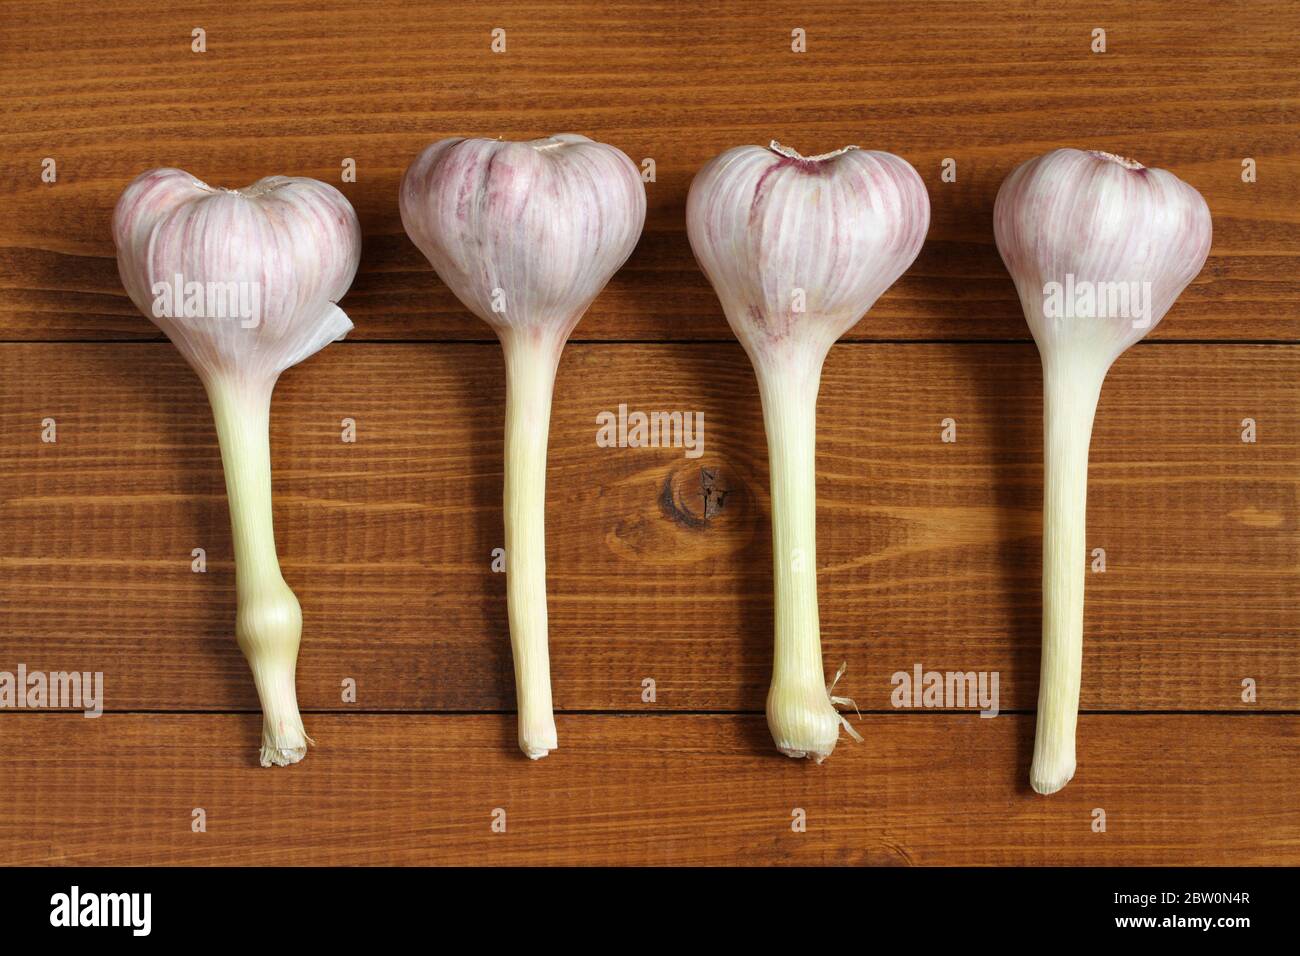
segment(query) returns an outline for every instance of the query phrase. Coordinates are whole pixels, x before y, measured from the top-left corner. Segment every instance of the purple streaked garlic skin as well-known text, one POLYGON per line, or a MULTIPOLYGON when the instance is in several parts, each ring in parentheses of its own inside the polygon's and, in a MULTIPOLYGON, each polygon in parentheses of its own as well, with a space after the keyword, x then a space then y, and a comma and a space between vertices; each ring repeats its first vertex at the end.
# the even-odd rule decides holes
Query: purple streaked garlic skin
POLYGON ((1104 377, 1116 358, 1158 324, 1205 263, 1212 240, 1211 212, 1198 191, 1172 174, 1106 152, 1058 149, 1020 165, 1003 182, 995 203, 994 230, 998 248, 1015 284, 1025 316, 1039 350, 1044 376, 1044 468, 1042 653, 1035 744, 1029 782, 1036 793, 1051 794, 1065 787, 1076 771, 1076 731, 1081 683, 1085 579, 1087 574, 1086 509, 1088 454, 1094 418, 1104 377))
POLYGON ((831 345, 853 326, 916 259, 928 230, 930 207, 925 184, 912 166, 897 155, 852 147, 809 159, 774 143, 768 147, 742 146, 724 152, 700 169, 691 186, 686 207, 690 241, 697 260, 717 292, 729 324, 757 367, 792 351, 793 345, 823 357, 831 345), (793 308, 792 297, 795 289, 803 291, 802 312, 793 308))
POLYGON ((1154 328, 1203 266, 1210 250, 1212 231, 1209 208, 1198 191, 1169 172, 1105 152, 1058 149, 1021 164, 1003 182, 994 205, 994 230, 998 249, 1014 281, 1029 327, 1041 350, 1060 343, 1075 349, 1086 348, 1108 364, 1154 328), (1151 283, 1149 325, 1125 315, 1090 318, 1046 317, 1044 287, 1050 282, 1066 283, 1068 275, 1077 283, 1151 283))
POLYGON ((633 251, 645 223, 646 192, 637 166, 619 149, 576 134, 559 134, 527 142, 454 138, 441 140, 424 149, 403 175, 399 199, 403 227, 443 281, 470 311, 489 324, 503 338, 524 331, 563 344, 591 303, 633 251))
POLYGON ((403 226, 439 276, 468 309, 492 326, 503 346, 507 379, 504 502, 507 603, 518 704, 518 744, 528 758, 539 759, 558 747, 550 681, 544 535, 546 457, 551 403, 556 370, 565 342, 591 303, 631 254, 643 229, 646 209, 645 187, 635 164, 620 150, 573 133, 525 142, 453 138, 428 146, 404 173, 398 197, 403 226))
POLYGON ((715 289, 729 324, 752 362, 758 382, 770 458, 774 577, 774 665, 766 709, 769 727, 780 753, 821 762, 833 751, 842 727, 857 740, 862 739, 835 707, 853 701, 833 694, 835 679, 828 684, 823 667, 816 579, 815 460, 816 405, 822 366, 832 344, 854 325, 916 259, 928 230, 930 207, 924 182, 908 162, 892 154, 848 148, 807 158, 774 142, 769 147, 743 146, 728 150, 706 164, 691 183, 686 212, 689 238, 697 261, 715 289))
POLYGON ((348 201, 333 187, 311 179, 271 177, 239 190, 213 188, 179 169, 155 169, 138 176, 121 195, 112 220, 120 277, 131 299, 168 337, 203 381, 212 409, 221 453, 231 519, 237 595, 236 637, 249 665, 264 713, 260 765, 288 765, 302 760, 311 741, 304 729, 296 698, 295 673, 303 623, 300 604, 281 574, 275 544, 272 515, 269 419, 272 390, 281 372, 342 337, 353 327, 337 303, 347 291, 359 265, 361 236, 358 220, 348 201))
POLYGON ((337 304, 350 286, 360 261, 361 233, 357 216, 348 201, 335 187, 309 178, 270 176, 242 189, 213 188, 180 169, 162 168, 141 173, 123 192, 113 216, 113 232, 122 282, 133 302, 168 336, 203 379, 220 372, 250 383, 262 383, 346 335, 353 325, 337 304), (237 319, 216 321, 211 317, 158 316, 154 283, 172 281, 176 275, 201 284, 255 282, 262 294, 255 327, 237 319))

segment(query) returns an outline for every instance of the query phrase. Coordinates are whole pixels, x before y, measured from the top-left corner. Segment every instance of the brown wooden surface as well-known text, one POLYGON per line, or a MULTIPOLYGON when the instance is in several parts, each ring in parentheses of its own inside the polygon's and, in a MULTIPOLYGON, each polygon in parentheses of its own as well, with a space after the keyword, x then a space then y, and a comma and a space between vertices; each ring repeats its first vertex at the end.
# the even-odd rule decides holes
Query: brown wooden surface
POLYGON ((841 747, 823 766, 769 757, 770 739, 762 717, 684 715, 668 718, 560 716, 561 750, 534 764, 516 751, 511 716, 316 716, 307 727, 323 741, 303 763, 276 773, 249 766, 247 741, 260 729, 259 718, 212 715, 111 715, 96 720, 49 714, 0 722, 0 746, 25 755, 5 768, 9 794, 0 809, 5 861, 73 864, 242 863, 345 864, 856 864, 860 865, 1145 864, 1227 865, 1295 859, 1300 821, 1291 811, 1293 783, 1273 770, 1300 760, 1300 725, 1293 717, 1164 715, 1085 716, 1079 726, 1091 745, 1079 777, 1052 800, 1035 796, 1026 785, 1032 718, 937 714, 867 718, 863 745, 841 747), (207 832, 191 831, 195 808, 205 811, 207 832), (806 833, 791 830, 796 808, 806 812, 806 833), (492 832, 493 812, 505 811, 506 832, 492 832), (1105 812, 1106 832, 1092 830, 1097 809, 1105 812))
MULTIPOLYGON (((500 348, 494 345, 365 345, 333 346, 283 378, 272 410, 277 532, 283 565, 307 615, 298 682, 304 707, 338 707, 342 678, 355 677, 366 709, 474 710, 514 706, 501 574, 491 572, 491 551, 503 542, 500 509, 504 384, 500 348), (358 442, 340 441, 342 418, 356 419, 358 442)), ((657 681, 657 709, 762 711, 770 667, 771 567, 766 448, 753 372, 737 345, 570 345, 557 382, 548 483, 548 563, 556 703, 565 710, 641 710, 641 680, 657 681), (595 416, 624 402, 632 409, 693 409, 705 414, 705 454, 691 461, 677 448, 597 448, 595 416), (702 489, 708 472, 722 503, 706 511, 702 489)), ((0 565, 0 660, 24 659, 30 668, 106 670, 114 709, 255 708, 246 666, 231 637, 234 600, 227 507, 211 415, 201 385, 168 343, 125 345, 10 345, 0 350, 5 542, 0 565), (38 441, 45 415, 59 421, 58 445, 38 441), (191 572, 193 548, 206 548, 209 572, 191 572)), ((1294 506, 1300 429, 1300 354, 1293 347, 1159 344, 1134 348, 1108 376, 1092 442, 1089 546, 1106 548, 1107 572, 1089 575, 1084 706, 1097 709, 1299 709, 1300 541, 1294 506), (1262 441, 1243 444, 1238 423, 1256 417, 1262 441), (1241 702, 1241 678, 1259 682, 1261 702, 1241 702)), ((843 688, 867 709, 889 708, 890 675, 917 663, 940 670, 1000 670, 1004 708, 1033 709, 1038 690, 1041 377, 1033 344, 839 346, 828 361, 819 405, 819 580, 827 660, 850 662, 843 688), (940 420, 957 420, 957 443, 940 442, 940 420)))
POLYGON ((361 273, 343 305, 357 322, 356 338, 484 338, 486 328, 457 303, 402 232, 395 196, 402 169, 425 144, 451 134, 527 138, 571 129, 617 145, 637 161, 655 159, 645 235, 630 261, 578 328, 583 339, 730 338, 718 304, 684 240, 683 205, 692 174, 730 145, 781 139, 810 155, 850 143, 897 152, 917 167, 930 190, 933 226, 919 260, 851 335, 886 338, 1026 338, 1019 307, 993 243, 991 220, 996 187, 1015 165, 1058 145, 1105 149, 1174 171, 1204 193, 1214 215, 1214 244, 1208 264, 1155 338, 1300 339, 1300 138, 1294 134, 1300 79, 1295 63, 1300 11, 1290 0, 1236 4, 1228 15, 1215 0, 1065 4, 1013 0, 979 7, 960 2, 747 4, 506 2, 490 4, 314 2, 309 16, 294 3, 147 3, 125 0, 93 12, 58 3, 10 3, 0 25, 1 181, 8 187, 0 230, 0 337, 28 339, 157 337, 119 287, 108 222, 124 183, 153 165, 177 165, 214 184, 238 187, 270 173, 318 176, 340 186, 360 213, 366 244, 361 273), (60 164, 57 186, 40 182, 40 162, 49 155, 60 164), (1107 28, 1107 53, 1090 52, 1091 30, 1107 28), (194 27, 208 31, 208 53, 189 51, 194 27), (357 160, 357 183, 339 183, 343 158, 357 160), (1240 182, 1244 157, 1259 161, 1258 182, 1240 182), (808 31, 807 53, 789 51, 795 27, 808 31), (506 29, 507 52, 492 54, 490 31, 506 29), (957 160, 957 182, 940 182, 940 163, 957 160))
POLYGON ((7 3, 0 26, 0 668, 104 670, 107 716, 0 711, 0 863, 1300 863, 1300 283, 1299 8, 1287 2, 1038 4, 671 3, 331 4, 124 3, 7 3), (775 138, 814 152, 851 142, 900 153, 930 188, 933 225, 920 259, 828 360, 819 410, 819 583, 827 664, 850 663, 841 687, 862 705, 865 745, 845 741, 822 768, 776 756, 761 715, 770 664, 771 596, 766 450, 752 374, 686 244, 682 207, 693 171, 725 147, 775 138), (230 187, 273 173, 312 175, 337 184, 356 206, 365 231, 362 269, 344 304, 357 330, 281 380, 272 414, 277 541, 306 618, 298 689, 317 748, 294 769, 255 768, 256 698, 234 641, 228 518, 211 417, 196 378, 120 289, 107 222, 120 190, 137 172, 165 164, 230 187), (548 470, 548 572, 560 750, 534 765, 515 752, 503 581, 488 565, 500 537, 503 374, 498 346, 440 283, 402 232, 394 197, 403 166, 429 141, 451 135, 534 136, 577 130, 657 163, 643 241, 583 321, 560 367, 548 470), (1037 798, 1025 787, 1037 681, 1041 397, 1038 361, 991 236, 996 187, 1017 163, 1062 144, 1107 149, 1174 171, 1206 195, 1216 229, 1209 263, 1148 342, 1121 358, 1107 380, 1093 438, 1088 542, 1107 551, 1107 573, 1089 575, 1079 776, 1062 794, 1037 798), (890 674, 913 667, 1000 672, 1002 717, 892 711, 890 674), (706 453, 596 447, 595 414, 618 408, 704 412, 706 453), (192 808, 208 809, 209 833, 190 833, 192 808), (508 53, 490 53, 491 28, 507 28, 508 53), (809 810, 808 833, 789 832, 794 806, 809 810), (808 30, 808 53, 789 52, 792 28, 808 30), (1089 52, 1092 28, 1107 29, 1108 53, 1089 52), (496 806, 508 809, 509 833, 488 830, 496 806), (58 444, 39 441, 43 418, 58 420, 58 444), (357 419, 358 442, 339 441, 341 418, 357 419), (192 548, 207 549, 209 572, 190 572, 192 548), (193 27, 207 30, 208 53, 189 52, 193 27), (1240 442, 1241 419, 1258 421, 1259 442, 1240 442), (1242 158, 1258 160, 1258 183, 1241 182, 1242 158), (338 181, 344 157, 357 160, 358 182, 338 181), (946 417, 958 421, 957 444, 938 441, 946 417), (58 183, 40 181, 43 158, 58 161, 58 183), (1108 832, 1090 831, 1092 808, 1107 810, 1108 832), (958 161, 957 183, 939 180, 945 156, 958 161), (1242 679, 1258 682, 1258 702, 1241 701, 1242 679), (347 677, 357 680, 358 702, 339 700, 347 677))

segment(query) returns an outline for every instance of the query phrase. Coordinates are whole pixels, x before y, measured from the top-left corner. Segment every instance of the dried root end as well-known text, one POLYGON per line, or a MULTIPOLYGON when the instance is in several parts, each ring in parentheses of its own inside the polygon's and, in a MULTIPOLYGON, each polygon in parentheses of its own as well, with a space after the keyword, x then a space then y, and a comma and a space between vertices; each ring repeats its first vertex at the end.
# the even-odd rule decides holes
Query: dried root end
POLYGON ((822 752, 794 749, 778 744, 777 748, 779 752, 790 758, 797 759, 807 758, 820 765, 833 751, 833 745, 829 750, 822 752))
POLYGON ((531 760, 539 760, 549 755, 552 750, 558 749, 558 739, 552 715, 548 713, 545 719, 533 720, 530 725, 530 729, 526 733, 522 727, 518 739, 518 744, 521 751, 531 760))
POLYGON ((1074 761, 1070 761, 1068 765, 1061 765, 1046 767, 1035 765, 1031 768, 1031 785, 1034 791, 1040 794, 1045 795, 1056 793, 1065 787, 1073 777, 1076 769, 1074 761))
POLYGON ((863 737, 837 708, 850 707, 857 711, 856 703, 850 698, 834 695, 833 690, 848 666, 843 663, 826 689, 825 702, 817 704, 811 712, 804 711, 807 704, 793 704, 787 700, 769 698, 769 723, 778 751, 794 759, 809 758, 819 765, 835 750, 841 728, 856 742, 862 743, 863 737))
POLYGON ((307 736, 300 723, 295 732, 291 731, 274 736, 264 728, 262 746, 260 750, 259 762, 262 767, 287 766, 297 763, 304 759, 309 745, 314 746, 315 742, 307 736))

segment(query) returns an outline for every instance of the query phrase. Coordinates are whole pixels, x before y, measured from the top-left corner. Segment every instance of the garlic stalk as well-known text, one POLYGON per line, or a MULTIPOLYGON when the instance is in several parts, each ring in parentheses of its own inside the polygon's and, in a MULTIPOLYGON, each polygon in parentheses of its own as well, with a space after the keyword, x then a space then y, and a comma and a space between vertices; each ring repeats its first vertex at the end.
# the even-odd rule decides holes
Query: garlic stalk
POLYGON ((469 310, 493 327, 503 347, 507 378, 504 503, 508 613, 517 691, 519 747, 529 758, 539 759, 557 747, 549 668, 544 529, 546 455, 552 391, 560 353, 577 322, 636 245, 645 220, 646 198, 640 174, 630 159, 618 149, 571 133, 525 142, 453 138, 431 144, 414 160, 402 179, 399 201, 404 228, 439 276, 469 310))
POLYGON ((997 247, 1015 283, 1024 314, 1040 352, 1044 378, 1045 443, 1042 659, 1031 785, 1038 793, 1049 794, 1063 788, 1075 773, 1075 735, 1080 689, 1086 555, 1085 530, 1088 452, 1094 415, 1105 373, 1118 356, 1155 326, 1204 264, 1211 244, 1211 218, 1201 194, 1172 174, 1104 152, 1059 149, 1022 164, 1002 184, 995 203, 994 222, 997 247))
POLYGON ((156 169, 141 174, 124 190, 113 216, 113 231, 120 277, 131 299, 169 338, 202 380, 212 408, 222 457, 232 525, 237 597, 236 637, 252 671, 264 716, 260 764, 288 765, 303 759, 308 743, 296 700, 295 671, 302 625, 300 604, 281 574, 274 541, 268 424, 272 391, 280 373, 347 334, 353 324, 335 304, 348 289, 360 260, 360 227, 351 205, 334 187, 308 178, 267 177, 241 190, 214 189, 179 169, 156 169))
POLYGON ((822 760, 832 752, 842 724, 855 739, 861 739, 834 705, 851 701, 833 696, 826 682, 821 651, 815 561, 815 416, 821 369, 832 344, 854 325, 917 257, 929 224, 929 199, 922 179, 906 161, 892 154, 848 148, 808 159, 774 142, 769 147, 737 146, 712 160, 694 178, 687 201, 688 235, 697 260, 714 287, 730 325, 756 371, 770 455, 773 540, 775 650, 772 682, 767 699, 767 720, 777 747, 784 755, 822 760))

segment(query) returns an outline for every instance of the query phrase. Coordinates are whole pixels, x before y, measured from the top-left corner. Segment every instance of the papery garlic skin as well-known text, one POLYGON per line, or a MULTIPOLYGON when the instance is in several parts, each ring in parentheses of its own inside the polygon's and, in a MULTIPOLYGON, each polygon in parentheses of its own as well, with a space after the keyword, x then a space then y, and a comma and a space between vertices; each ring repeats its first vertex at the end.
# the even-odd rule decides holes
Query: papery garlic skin
POLYGON ((1200 193, 1168 171, 1144 167, 1133 161, 1104 152, 1058 149, 1020 165, 1003 181, 994 206, 994 229, 998 248, 1016 286, 1027 321, 1041 352, 1052 352, 1058 344, 1108 367, 1121 353, 1153 329, 1206 262, 1211 242, 1210 212, 1200 193), (1063 283, 1073 274, 1075 283, 1151 283, 1150 325, 1143 325, 1117 317, 1048 319, 1044 314, 1046 284, 1063 283))
POLYGON ((359 264, 361 235, 355 212, 342 194, 327 184, 304 178, 270 177, 239 191, 213 188, 179 169, 155 169, 140 175, 126 188, 115 209, 113 227, 120 277, 131 299, 168 336, 203 381, 214 413, 231 514, 237 597, 236 637, 254 676, 265 719, 259 760, 263 766, 292 764, 302 759, 309 743, 298 709, 294 677, 302 627, 301 606, 281 575, 274 541, 268 425, 272 390, 280 373, 351 331, 352 323, 336 304, 350 285, 359 264), (198 290, 203 311, 216 302, 215 314, 197 315, 185 310, 160 315, 158 289, 179 279, 198 290), (238 287, 257 289, 256 309, 237 310, 234 303, 249 304, 232 292, 223 300, 216 293, 238 287))
POLYGON ((1173 175, 1105 152, 1059 149, 1022 164, 1002 184, 995 204, 994 225, 998 248, 1016 286, 1026 319, 1040 351, 1044 373, 1045 457, 1043 545, 1043 643, 1034 757, 1030 772, 1032 789, 1045 795, 1058 791, 1072 778, 1076 767, 1076 730, 1081 678, 1084 592, 1087 558, 1085 535, 1088 448, 1102 381, 1114 360, 1158 324, 1181 292, 1200 271, 1208 255, 1212 233, 1210 212, 1199 192, 1173 175), (1049 312, 1050 293, 1064 287, 1133 291, 1132 302, 1143 302, 1143 309, 1117 310, 1098 292, 1091 309, 1049 312))
POLYGON ((635 247, 645 222, 646 197, 639 170, 620 150, 575 134, 561 134, 527 142, 453 138, 433 143, 406 169, 398 199, 404 228, 444 282, 468 308, 495 329, 504 349, 507 375, 504 506, 508 611, 518 700, 520 749, 530 758, 539 759, 557 747, 549 669, 544 530, 546 452, 552 394, 560 353, 577 322, 635 247))
POLYGON ((774 142, 769 147, 743 146, 726 151, 704 166, 691 184, 686 211, 689 238, 697 260, 716 290, 728 321, 756 370, 770 455, 773 536, 775 645, 773 678, 767 700, 767 721, 777 747, 785 755, 823 760, 834 750, 841 726, 861 740, 834 705, 851 701, 833 696, 823 671, 816 583, 815 456, 816 402, 823 363, 831 345, 861 318, 918 256, 929 225, 929 200, 923 181, 907 161, 888 153, 847 148, 808 159, 774 142))
POLYGON ((349 288, 359 262, 361 236, 357 216, 344 196, 328 184, 307 178, 270 176, 238 191, 211 187, 182 170, 165 168, 142 173, 126 188, 117 205, 112 222, 120 275, 131 300, 167 335, 205 382, 217 374, 248 385, 272 382, 279 373, 313 355, 330 342, 342 339, 353 327, 347 316, 335 305, 349 288), (237 282, 256 283, 264 291, 255 328, 242 321, 216 322, 209 318, 156 316, 154 283, 171 282, 176 274, 202 285, 237 282))

